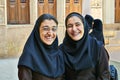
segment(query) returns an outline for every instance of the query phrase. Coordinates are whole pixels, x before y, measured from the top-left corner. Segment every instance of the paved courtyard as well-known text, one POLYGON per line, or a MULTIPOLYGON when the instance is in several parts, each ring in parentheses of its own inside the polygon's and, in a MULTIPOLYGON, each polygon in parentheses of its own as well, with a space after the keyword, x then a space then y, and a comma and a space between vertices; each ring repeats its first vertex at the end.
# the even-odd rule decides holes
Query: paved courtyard
MULTIPOLYGON (((17 68, 18 58, 15 58, 11 59, 0 59, 0 80, 18 80, 17 71, 18 71, 17 68)), ((111 64, 114 64, 116 67, 118 71, 118 72, 119 76, 118 74, 119 78, 120 78, 120 62, 112 61, 111 60, 111 64)))
POLYGON ((0 59, 0 80, 18 80, 17 73, 17 68, 18 58, 14 58, 16 59, 0 59))

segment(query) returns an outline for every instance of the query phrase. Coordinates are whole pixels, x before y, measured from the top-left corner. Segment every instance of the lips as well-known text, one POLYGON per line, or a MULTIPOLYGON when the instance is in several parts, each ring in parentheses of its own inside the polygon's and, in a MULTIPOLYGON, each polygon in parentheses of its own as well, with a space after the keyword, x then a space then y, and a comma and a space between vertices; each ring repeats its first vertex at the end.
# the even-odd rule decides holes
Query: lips
POLYGON ((80 35, 81 31, 79 32, 75 32, 71 33, 72 36, 76 36, 80 35))
POLYGON ((49 41, 53 40, 53 38, 51 37, 45 37, 46 40, 49 41))

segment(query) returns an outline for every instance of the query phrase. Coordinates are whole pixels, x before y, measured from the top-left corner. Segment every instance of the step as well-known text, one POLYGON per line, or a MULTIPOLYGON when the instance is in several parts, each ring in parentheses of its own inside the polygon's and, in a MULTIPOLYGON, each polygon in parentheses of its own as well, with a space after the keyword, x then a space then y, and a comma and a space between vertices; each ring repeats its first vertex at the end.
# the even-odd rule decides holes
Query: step
POLYGON ((113 38, 109 39, 109 44, 120 44, 120 39, 119 38, 115 39, 117 38, 113 38))
POLYGON ((120 44, 107 44, 109 45, 105 45, 105 47, 108 51, 109 53, 116 52, 114 51, 119 52, 120 52, 120 44))
POLYGON ((105 45, 108 45, 109 43, 109 37, 104 37, 105 43, 105 45))
POLYGON ((112 37, 105 36, 105 40, 106 44, 120 44, 120 34, 119 36, 120 32, 120 31, 114 31, 114 36, 112 37))
POLYGON ((116 23, 114 24, 103 24, 105 30, 120 30, 120 23, 116 23))
POLYGON ((105 30, 103 31, 104 37, 114 37, 115 35, 115 31, 113 30, 105 30))
POLYGON ((115 31, 115 37, 113 38, 120 39, 120 30, 116 30, 118 31, 115 31))

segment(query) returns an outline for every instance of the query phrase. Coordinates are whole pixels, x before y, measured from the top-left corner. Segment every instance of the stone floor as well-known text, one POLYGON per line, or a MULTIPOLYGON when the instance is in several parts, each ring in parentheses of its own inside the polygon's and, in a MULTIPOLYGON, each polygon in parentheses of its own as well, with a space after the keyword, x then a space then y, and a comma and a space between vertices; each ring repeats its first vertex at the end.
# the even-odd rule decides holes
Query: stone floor
POLYGON ((13 58, 15 59, 0 59, 0 80, 18 80, 17 73, 17 68, 18 58, 13 58))
MULTIPOLYGON (((17 68, 18 58, 14 58, 10 59, 0 59, 0 80, 18 80, 17 72, 18 72, 17 68)), ((109 63, 112 64, 117 68, 118 72, 119 76, 118 74, 120 80, 120 62, 112 61, 109 63)))

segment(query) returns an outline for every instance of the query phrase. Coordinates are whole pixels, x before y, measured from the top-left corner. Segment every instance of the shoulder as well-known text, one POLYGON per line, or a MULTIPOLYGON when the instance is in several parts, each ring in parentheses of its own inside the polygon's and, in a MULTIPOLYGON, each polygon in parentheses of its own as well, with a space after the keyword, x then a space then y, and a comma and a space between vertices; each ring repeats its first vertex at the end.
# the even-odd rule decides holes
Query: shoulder
POLYGON ((91 46, 92 47, 97 47, 95 48, 99 47, 98 48, 105 46, 104 45, 101 41, 99 41, 94 37, 89 36, 89 43, 91 46))
POLYGON ((62 50, 63 48, 63 44, 62 42, 59 46, 59 49, 62 50))
POLYGON ((18 76, 20 80, 26 79, 31 80, 32 78, 32 70, 29 68, 25 66, 19 66, 18 71, 18 76))
POLYGON ((100 55, 104 53, 105 53, 106 50, 103 43, 100 41, 99 41, 95 38, 90 36, 89 39, 89 45, 90 51, 93 56, 97 56, 99 58, 100 55))
POLYGON ((100 58, 105 57, 109 59, 109 54, 102 41, 98 41, 97 39, 93 38, 92 41, 93 39, 93 43, 90 45, 95 44, 91 47, 96 48, 94 50, 95 52, 93 53, 98 53, 98 56, 99 58, 102 57, 100 58))

